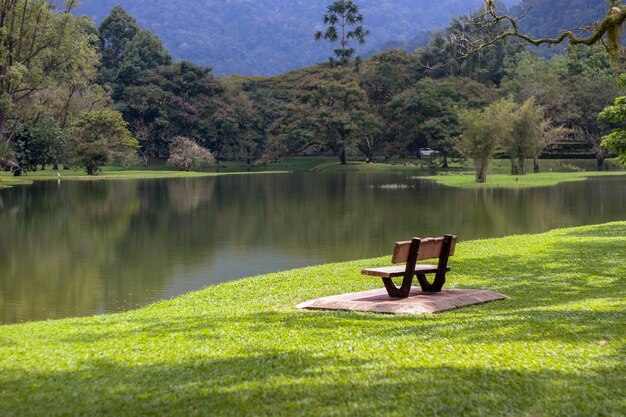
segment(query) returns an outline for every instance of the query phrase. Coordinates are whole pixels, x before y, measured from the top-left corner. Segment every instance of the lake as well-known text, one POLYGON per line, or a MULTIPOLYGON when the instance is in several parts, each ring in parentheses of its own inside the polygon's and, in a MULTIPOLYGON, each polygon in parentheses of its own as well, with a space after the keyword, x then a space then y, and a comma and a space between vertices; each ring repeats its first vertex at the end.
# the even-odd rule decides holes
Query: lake
POLYGON ((626 220, 626 177, 607 177, 550 187, 519 190, 466 190, 446 187, 406 174, 332 173, 295 173, 291 174, 241 175, 187 179, 124 181, 78 181, 42 182, 0 191, 0 324, 125 311, 217 283, 248 276, 316 264, 365 258, 389 254, 396 240, 453 233, 465 240, 544 231, 556 228, 626 220))

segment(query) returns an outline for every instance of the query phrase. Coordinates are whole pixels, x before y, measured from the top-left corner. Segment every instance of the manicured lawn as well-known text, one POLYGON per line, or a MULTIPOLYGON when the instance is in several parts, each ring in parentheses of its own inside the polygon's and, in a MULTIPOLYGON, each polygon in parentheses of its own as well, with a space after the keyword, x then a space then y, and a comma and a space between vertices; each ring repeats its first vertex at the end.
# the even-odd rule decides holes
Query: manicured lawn
POLYGON ((435 181, 438 183, 450 186, 466 188, 523 188, 549 186, 553 186, 559 183, 577 181, 583 181, 590 177, 620 175, 626 175, 626 171, 615 171, 613 172, 549 172, 519 176, 503 174, 492 174, 487 176, 487 181, 481 184, 476 182, 473 174, 456 174, 432 176, 423 178, 435 181))
POLYGON ((491 289, 512 297, 508 300, 437 315, 405 317, 343 312, 302 312, 292 308, 300 302, 316 297, 381 287, 377 280, 359 276, 360 268, 388 264, 389 257, 305 268, 218 285, 129 313, 0 327, 0 414, 4 416, 326 416, 623 416, 626 404, 626 222, 559 230, 548 233, 460 243, 451 262, 450 287, 491 289))

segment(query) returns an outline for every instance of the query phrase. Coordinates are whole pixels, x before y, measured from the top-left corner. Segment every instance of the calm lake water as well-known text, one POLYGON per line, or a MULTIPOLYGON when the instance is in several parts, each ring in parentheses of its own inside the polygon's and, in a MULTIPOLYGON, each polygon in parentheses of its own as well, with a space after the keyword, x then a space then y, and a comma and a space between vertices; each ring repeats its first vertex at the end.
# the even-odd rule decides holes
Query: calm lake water
POLYGON ((524 190, 465 190, 446 187, 407 175, 331 174, 302 173, 140 181, 44 182, 0 191, 0 324, 122 311, 228 280, 274 271, 335 261, 343 261, 389 254, 395 241, 412 237, 456 233, 462 240, 546 231, 555 228, 599 223, 626 219, 626 179, 617 177, 524 190))

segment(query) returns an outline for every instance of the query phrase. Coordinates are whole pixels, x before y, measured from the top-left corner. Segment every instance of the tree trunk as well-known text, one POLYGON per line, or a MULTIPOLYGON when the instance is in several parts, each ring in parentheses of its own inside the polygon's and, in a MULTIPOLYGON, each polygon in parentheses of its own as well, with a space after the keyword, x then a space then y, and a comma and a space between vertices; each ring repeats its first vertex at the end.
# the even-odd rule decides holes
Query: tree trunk
POLYGON ((41 171, 45 171, 46 170, 46 166, 47 165, 43 164, 41 166, 41 171))
POLYGON ((488 162, 486 161, 481 161, 479 165, 477 166, 476 171, 476 182, 479 183, 484 183, 486 182, 487 174, 488 162))
POLYGON ((514 157, 510 159, 511 165, 511 175, 518 175, 519 173, 519 167, 515 161, 514 157))
POLYGON ((344 146, 343 146, 340 148, 339 155, 340 164, 342 165, 346 165, 347 161, 346 160, 346 154, 344 146))
POLYGON ((603 171, 604 168, 605 156, 601 155, 598 154, 596 157, 597 166, 597 170, 599 171, 603 171))
POLYGON ((447 152, 442 152, 443 158, 442 170, 443 169, 449 169, 448 161, 448 157, 447 152))
POLYGON ((58 171, 59 169, 59 167, 58 162, 55 162, 52 168, 54 171, 58 171))
POLYGON ((522 175, 526 175, 526 160, 524 156, 518 158, 518 164, 519 174, 522 175))
POLYGON ((535 174, 536 174, 540 172, 539 160, 536 158, 534 159, 533 168, 535 174))
POLYGON ((5 113, 1 111, 0 112, 0 142, 2 142, 6 140, 9 141, 6 137, 6 129, 7 117, 5 113))

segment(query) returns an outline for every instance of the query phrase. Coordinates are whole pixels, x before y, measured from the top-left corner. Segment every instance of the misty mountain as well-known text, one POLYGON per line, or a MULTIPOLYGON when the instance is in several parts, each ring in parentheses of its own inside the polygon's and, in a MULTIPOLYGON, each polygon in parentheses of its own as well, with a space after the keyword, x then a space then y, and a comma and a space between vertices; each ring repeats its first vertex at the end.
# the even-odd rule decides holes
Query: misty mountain
MULTIPOLYGON (((312 37, 316 31, 322 28, 321 19, 331 0, 91 0, 85 0, 77 12, 91 16, 98 24, 115 5, 121 5, 144 27, 159 35, 175 59, 189 60, 200 65, 211 66, 217 74, 271 75, 306 66, 325 60, 331 55, 332 46, 326 42, 315 42, 312 37)), ((371 34, 361 52, 380 49, 382 44, 410 44, 417 34, 445 27, 452 17, 476 11, 482 4, 482 0, 359 0, 358 4, 365 20, 364 24, 371 34)))

